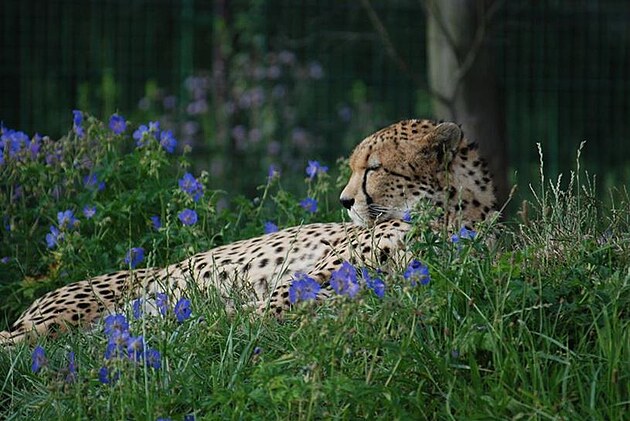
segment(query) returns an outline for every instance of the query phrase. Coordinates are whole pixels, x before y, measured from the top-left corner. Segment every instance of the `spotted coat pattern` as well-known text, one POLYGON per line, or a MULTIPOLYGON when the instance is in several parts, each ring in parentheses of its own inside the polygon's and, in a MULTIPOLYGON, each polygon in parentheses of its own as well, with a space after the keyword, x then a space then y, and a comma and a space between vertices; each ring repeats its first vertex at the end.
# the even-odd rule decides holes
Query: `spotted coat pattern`
POLYGON ((176 299, 190 288, 196 288, 204 292, 214 291, 220 295, 229 309, 243 303, 259 312, 279 315, 289 307, 289 289, 292 277, 297 272, 305 272, 323 286, 318 298, 325 298, 331 294, 329 283, 331 273, 346 260, 355 264, 377 267, 394 258, 405 258, 405 244, 410 225, 402 220, 405 212, 413 209, 421 200, 443 210, 435 224, 443 223, 455 230, 462 226, 472 227, 490 216, 495 205, 494 189, 484 162, 479 158, 475 145, 465 139, 460 128, 454 123, 439 123, 428 120, 405 120, 387 127, 366 138, 356 147, 349 160, 352 174, 340 197, 341 204, 346 207, 353 223, 317 223, 289 228, 259 237, 239 241, 203 252, 164 268, 152 268, 120 271, 71 284, 50 292, 37 299, 12 326, 10 331, 0 332, 0 343, 13 343, 62 330, 74 325, 88 325, 105 313, 115 311, 126 302, 139 297, 151 299, 159 292, 166 292, 176 299))

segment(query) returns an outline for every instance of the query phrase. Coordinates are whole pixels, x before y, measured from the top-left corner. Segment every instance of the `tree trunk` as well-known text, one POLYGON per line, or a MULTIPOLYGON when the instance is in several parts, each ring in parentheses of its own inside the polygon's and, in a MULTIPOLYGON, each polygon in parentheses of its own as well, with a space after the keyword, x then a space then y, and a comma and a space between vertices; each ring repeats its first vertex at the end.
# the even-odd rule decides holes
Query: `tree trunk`
POLYGON ((507 169, 507 147, 504 105, 499 91, 495 69, 497 65, 493 47, 489 41, 489 21, 496 10, 496 2, 485 0, 427 0, 428 22, 427 47, 428 53, 430 90, 434 94, 433 105, 436 117, 461 123, 467 137, 479 144, 481 154, 488 162, 497 190, 498 206, 502 206, 508 196, 507 169))

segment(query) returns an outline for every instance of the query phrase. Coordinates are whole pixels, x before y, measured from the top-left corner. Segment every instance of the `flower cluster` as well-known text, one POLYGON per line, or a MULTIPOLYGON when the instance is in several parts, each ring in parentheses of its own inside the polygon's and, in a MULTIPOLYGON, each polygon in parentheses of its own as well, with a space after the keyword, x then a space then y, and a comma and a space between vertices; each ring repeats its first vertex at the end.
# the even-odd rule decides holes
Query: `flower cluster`
POLYGON ((45 237, 48 248, 54 248, 61 241, 65 238, 65 234, 80 225, 78 219, 74 216, 74 212, 70 210, 62 211, 57 213, 57 226, 53 225, 50 226, 50 231, 45 237))
MULTIPOLYGON (((31 366, 31 371, 36 374, 41 372, 45 368, 49 367, 49 363, 44 348, 39 345, 33 349, 31 356, 32 363, 31 366)), ((64 374, 64 379, 66 383, 70 383, 76 380, 77 376, 77 369, 75 357, 75 353, 71 350, 68 354, 68 366, 59 371, 60 374, 64 374)))
POLYGON ((203 195, 204 191, 203 185, 190 173, 185 173, 183 177, 179 181, 179 186, 182 191, 186 193, 192 197, 193 201, 197 202, 203 195))
MULTIPOLYGON (((357 270, 351 263, 344 261, 338 269, 332 272, 330 279, 330 285, 337 294, 355 298, 361 289, 361 284, 358 277, 357 270)), ((314 279, 303 273, 296 273, 289 288, 289 300, 291 304, 301 301, 306 301, 315 299, 321 287, 314 279)), ((361 273, 365 286, 380 298, 383 298, 385 291, 385 284, 379 276, 380 271, 377 271, 375 276, 371 276, 367 268, 362 268, 361 273)))
POLYGON ((328 169, 328 167, 327 166, 323 166, 317 161, 313 161, 309 160, 308 162, 308 166, 306 168, 306 175, 307 173, 309 179, 312 180, 316 177, 314 176, 321 175, 327 173, 328 169))
POLYGON ((73 110, 73 130, 77 136, 81 139, 85 137, 85 133, 84 129, 82 125, 83 121, 83 113, 79 110, 73 110))
POLYGON ((121 314, 114 314, 107 316, 104 320, 104 332, 107 338, 107 343, 104 355, 105 363, 99 371, 99 379, 101 383, 108 384, 116 382, 120 376, 120 370, 112 370, 115 361, 123 361, 128 360, 137 363, 142 363, 146 366, 157 370, 161 368, 161 356, 158 350, 148 347, 143 336, 133 336, 129 328, 129 324, 125 316, 121 314))
MULTIPOLYGON (((135 320, 140 319, 147 310, 154 310, 163 316, 167 316, 171 310, 167 294, 161 293, 157 293, 153 302, 142 298, 138 298, 132 302, 132 313, 135 320)), ((182 323, 190 317, 192 313, 192 309, 190 300, 182 296, 174 305, 172 311, 176 319, 180 323, 182 323)))
POLYGON ((459 244, 461 240, 474 240, 477 234, 476 231, 465 228, 467 227, 462 227, 459 232, 459 233, 451 235, 451 241, 455 244, 459 244))
POLYGON ((134 131, 133 137, 136 141, 136 146, 140 148, 144 147, 154 138, 166 152, 173 154, 177 145, 177 141, 170 130, 161 131, 159 122, 149 122, 148 125, 140 125, 139 128, 134 131))

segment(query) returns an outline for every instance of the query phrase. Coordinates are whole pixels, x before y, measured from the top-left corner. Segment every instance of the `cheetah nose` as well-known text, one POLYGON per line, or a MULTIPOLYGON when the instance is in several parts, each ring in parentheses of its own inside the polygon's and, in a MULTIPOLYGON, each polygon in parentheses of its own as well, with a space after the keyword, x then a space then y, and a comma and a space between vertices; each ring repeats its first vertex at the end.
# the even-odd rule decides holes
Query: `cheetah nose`
POLYGON ((341 204, 347 209, 351 209, 351 208, 355 202, 356 201, 352 198, 345 198, 341 197, 340 200, 341 204))

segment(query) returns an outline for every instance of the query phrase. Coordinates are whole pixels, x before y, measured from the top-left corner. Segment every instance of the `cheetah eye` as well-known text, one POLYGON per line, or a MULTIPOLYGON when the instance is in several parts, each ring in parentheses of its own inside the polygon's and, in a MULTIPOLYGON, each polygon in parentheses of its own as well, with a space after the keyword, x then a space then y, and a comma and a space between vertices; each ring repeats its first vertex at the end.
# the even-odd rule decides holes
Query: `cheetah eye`
POLYGON ((369 166, 368 165, 367 170, 371 170, 371 171, 380 169, 383 166, 380 164, 374 164, 369 166))

